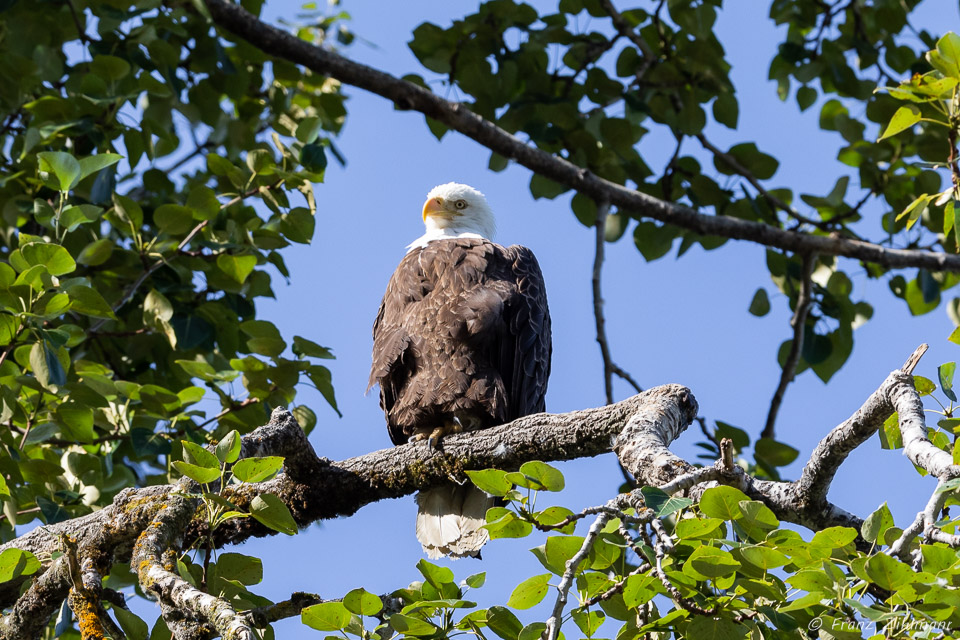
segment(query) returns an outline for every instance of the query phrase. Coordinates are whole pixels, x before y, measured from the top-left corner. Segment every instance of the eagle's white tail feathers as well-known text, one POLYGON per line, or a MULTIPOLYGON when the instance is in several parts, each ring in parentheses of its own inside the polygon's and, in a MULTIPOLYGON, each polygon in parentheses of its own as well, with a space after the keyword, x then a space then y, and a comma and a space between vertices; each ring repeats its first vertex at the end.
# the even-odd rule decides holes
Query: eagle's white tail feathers
POLYGON ((484 528, 486 511, 494 504, 495 500, 471 484, 457 485, 453 483, 421 492, 417 496, 418 512, 416 524, 416 535, 428 557, 432 559, 447 556, 455 559, 468 556, 477 557, 481 548, 490 537, 484 528))

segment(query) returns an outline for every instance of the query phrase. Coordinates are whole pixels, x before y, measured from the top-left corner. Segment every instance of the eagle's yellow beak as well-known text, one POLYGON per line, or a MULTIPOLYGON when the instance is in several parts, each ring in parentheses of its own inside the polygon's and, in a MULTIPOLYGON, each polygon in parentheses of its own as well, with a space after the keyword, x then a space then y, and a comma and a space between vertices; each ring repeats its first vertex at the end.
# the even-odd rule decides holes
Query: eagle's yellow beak
POLYGON ((443 199, 439 196, 434 198, 430 198, 425 202, 422 213, 424 222, 429 215, 438 215, 443 216, 448 214, 443 206, 443 199))

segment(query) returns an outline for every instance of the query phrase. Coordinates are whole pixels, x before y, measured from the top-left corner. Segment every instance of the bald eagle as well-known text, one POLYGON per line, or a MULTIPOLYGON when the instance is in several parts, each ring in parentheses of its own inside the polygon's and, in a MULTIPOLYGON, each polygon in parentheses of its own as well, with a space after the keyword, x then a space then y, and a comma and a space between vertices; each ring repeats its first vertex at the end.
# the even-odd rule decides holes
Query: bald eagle
MULTIPOLYGON (((436 447, 445 434, 500 425, 528 414, 542 412, 550 368, 551 348, 550 319, 542 274, 534 254, 524 246, 504 247, 491 241, 495 231, 494 217, 483 194, 468 185, 449 183, 431 189, 422 210, 426 233, 412 243, 389 282, 373 328, 373 359, 368 389, 377 383, 390 437, 395 445, 422 440, 436 447)), ((478 556, 489 535, 482 527, 491 498, 468 483, 451 484, 423 491, 418 496, 417 536, 429 558, 478 556)))

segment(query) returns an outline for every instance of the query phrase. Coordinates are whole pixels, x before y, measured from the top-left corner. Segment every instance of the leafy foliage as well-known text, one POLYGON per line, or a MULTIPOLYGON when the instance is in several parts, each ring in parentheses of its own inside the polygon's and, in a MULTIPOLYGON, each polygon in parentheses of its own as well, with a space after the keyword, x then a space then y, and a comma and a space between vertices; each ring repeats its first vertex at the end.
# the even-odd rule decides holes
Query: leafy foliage
MULTIPOLYGON (((721 486, 705 490, 698 505, 689 500, 676 510, 658 512, 650 501, 658 491, 647 486, 641 491, 645 505, 609 519, 576 568, 570 562, 588 542, 575 529, 587 515, 570 513, 561 525, 543 525, 541 513, 531 509, 538 492, 523 496, 505 490, 514 517, 531 525, 520 536, 530 536, 535 528, 546 532, 544 542, 530 551, 548 573, 538 573, 518 584, 505 605, 481 609, 464 598, 471 587, 479 587, 475 575, 458 584, 450 570, 422 560, 417 566, 424 579, 392 593, 404 606, 371 631, 363 623, 352 592, 339 603, 320 604, 304 613, 304 623, 321 630, 343 629, 348 636, 386 638, 396 633, 414 637, 448 638, 466 631, 485 638, 489 632, 503 640, 524 640, 539 637, 546 627, 544 622, 523 623, 512 610, 523 610, 554 599, 554 589, 568 573, 574 581, 571 596, 577 599, 562 621, 568 635, 577 629, 590 639, 602 629, 605 637, 638 638, 651 634, 689 638, 804 637, 802 631, 826 629, 833 638, 868 630, 894 638, 953 629, 960 621, 956 608, 948 604, 956 599, 955 574, 960 571, 957 555, 943 544, 915 544, 921 561, 915 568, 878 550, 893 543, 901 534, 885 504, 866 520, 861 531, 847 527, 830 527, 807 537, 784 527, 763 503, 752 500, 736 488, 721 486), (662 526, 647 530, 655 518, 662 526)), ((495 469, 477 473, 479 487, 488 486, 495 469)), ((371 597, 370 611, 380 611, 371 597)))
MULTIPOLYGON (((207 534, 232 519, 249 518, 290 535, 298 526, 279 497, 264 493, 241 505, 222 492, 229 483, 260 482, 281 468, 279 458, 239 459, 240 435, 265 422, 272 407, 295 404, 298 384, 311 384, 337 412, 326 347, 301 336, 287 337, 255 312, 257 299, 271 296, 274 276, 290 277, 282 251, 292 243, 309 243, 314 233, 314 184, 320 183, 347 113, 338 82, 273 58, 245 42, 232 42, 212 26, 202 2, 87 0, 55 3, 0 2, 0 163, 0 424, 0 501, 3 505, 0 539, 11 539, 15 525, 58 522, 105 507, 122 488, 167 482, 182 474, 201 484, 207 534)), ((740 107, 722 45, 714 31, 721 0, 676 0, 617 13, 606 0, 562 0, 543 12, 515 0, 491 0, 446 28, 424 22, 409 45, 427 71, 458 89, 470 109, 535 145, 609 180, 698 210, 821 235, 861 238, 882 234, 891 246, 959 251, 957 150, 960 37, 911 30, 908 18, 919 0, 832 3, 772 0, 769 15, 785 34, 768 71, 781 99, 819 110, 820 129, 839 133, 838 160, 850 169, 824 194, 756 185, 779 178, 779 161, 748 139, 713 151, 704 133, 716 125, 740 131, 740 107), (662 171, 651 167, 640 143, 654 127, 670 132, 678 146, 662 171), (682 148, 695 138, 713 157, 706 164, 682 148)), ((617 640, 667 633, 689 638, 800 637, 804 628, 842 637, 851 621, 868 621, 888 635, 909 634, 911 617, 957 626, 957 556, 942 544, 915 544, 916 568, 881 552, 901 534, 885 504, 867 518, 861 530, 835 527, 806 538, 783 527, 768 507, 727 486, 709 489, 698 503, 645 486, 591 538, 577 514, 562 505, 537 506, 538 495, 564 490, 564 476, 548 464, 530 461, 516 471, 470 471, 472 482, 504 503, 488 511, 486 528, 493 539, 545 534, 532 553, 543 568, 516 587, 505 605, 480 609, 465 596, 484 585, 484 573, 456 582, 452 570, 423 561, 416 566, 422 577, 386 599, 361 589, 302 610, 302 622, 315 629, 370 640, 392 636, 443 638, 465 633, 508 640, 535 640, 547 629, 543 621, 526 624, 511 610, 538 607, 569 576, 579 603, 559 622, 589 638, 616 625, 617 640)), ((812 272, 813 309, 806 317, 800 365, 827 382, 853 350, 853 330, 871 318, 872 306, 857 296, 846 264, 820 256, 812 272)), ((248 589, 263 579, 258 558, 206 548, 176 559, 183 579, 245 611, 271 604, 248 589)), ((612 211, 603 232, 610 243, 627 235, 647 261, 726 242, 612 211)), ((913 314, 928 313, 960 279, 926 270, 903 275, 867 265, 867 276, 884 279, 913 314)), ((934 381, 916 378, 918 389, 942 402, 943 416, 930 441, 957 456, 953 363, 945 363, 934 381)), ((765 262, 773 284, 794 309, 804 276, 801 256, 769 249, 765 262)), ((312 13, 296 35, 314 43, 349 45, 346 14, 312 13)), ((753 443, 752 474, 776 480, 798 451, 763 437, 753 443)), ((11 548, 0 555, 0 583, 35 574, 47 559, 11 548)), ((715 438, 730 438, 739 454, 752 444, 746 430, 717 421, 715 438)), ((535 173, 529 187, 535 197, 558 198, 566 188, 535 173)), ((595 223, 596 203, 578 193, 569 202, 578 222, 595 223)), ((129 638, 146 638, 147 626, 130 612, 114 610, 129 638)), ((774 299, 761 287, 747 304, 752 315, 766 316, 774 299)), ((895 416, 879 433, 884 447, 903 446, 895 416)), ((292 412, 307 432, 318 422, 313 408, 298 404, 292 412)), ((113 568, 108 585, 131 584, 124 568, 113 568)), ((502 171, 510 161, 494 152, 489 168, 502 171)), ((442 138, 445 127, 428 119, 431 132, 442 138)), ((950 506, 959 487, 944 483, 950 506)), ((707 442, 704 457, 716 458, 717 446, 707 442)), ((263 3, 244 0, 245 8, 258 13, 263 3)))
MULTIPOLYGON (((198 446, 264 424, 271 408, 295 403, 297 384, 314 384, 336 408, 329 371, 314 359, 331 357, 329 350, 297 336, 293 356, 286 356, 288 343, 270 322, 256 318, 256 298, 273 295, 271 273, 289 276, 281 253, 291 243, 309 243, 314 229, 313 183, 322 181, 321 150, 341 128, 345 113, 337 82, 257 56, 249 47, 223 42, 203 16, 184 6, 173 7, 149 0, 135 3, 88 2, 78 9, 69 3, 37 9, 29 3, 4 3, 0 17, 9 28, 0 45, 4 82, 0 97, 5 174, 0 183, 3 223, 0 248, 0 421, 4 424, 0 465, 7 479, 0 536, 9 540, 13 523, 70 518, 107 504, 121 488, 166 479, 168 456, 185 458, 173 464, 179 471, 211 481, 214 456, 198 446), (86 54, 68 47, 79 38, 86 54)), ((250 481, 270 471, 245 461, 236 475, 250 481)), ((304 29, 303 36, 322 38, 331 20, 304 29)))

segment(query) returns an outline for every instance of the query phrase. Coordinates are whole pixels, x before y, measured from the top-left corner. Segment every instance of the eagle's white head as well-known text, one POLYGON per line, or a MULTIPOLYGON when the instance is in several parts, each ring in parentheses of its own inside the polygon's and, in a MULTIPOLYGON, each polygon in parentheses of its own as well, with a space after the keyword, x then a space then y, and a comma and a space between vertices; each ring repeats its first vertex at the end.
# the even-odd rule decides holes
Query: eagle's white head
POLYGON ((491 241, 496 231, 494 216, 484 195, 474 188, 464 184, 448 183, 433 188, 428 194, 422 213, 427 233, 424 237, 427 241, 447 237, 468 236, 474 234, 491 241))

